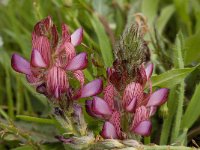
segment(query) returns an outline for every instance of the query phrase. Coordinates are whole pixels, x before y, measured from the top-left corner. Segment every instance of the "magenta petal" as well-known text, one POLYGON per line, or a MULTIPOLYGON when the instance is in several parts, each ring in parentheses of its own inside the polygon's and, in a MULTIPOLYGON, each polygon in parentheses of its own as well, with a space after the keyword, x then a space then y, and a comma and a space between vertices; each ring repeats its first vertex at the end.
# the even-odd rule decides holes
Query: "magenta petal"
POLYGON ((83 52, 74 57, 71 61, 67 66, 66 69, 72 71, 78 70, 82 70, 86 68, 88 63, 87 57, 87 53, 83 52))
POLYGON ((148 81, 151 76, 153 71, 153 64, 151 63, 149 63, 145 69, 146 75, 147 77, 147 79, 148 81))
POLYGON ((44 83, 42 84, 38 86, 37 85, 36 91, 41 94, 46 94, 47 90, 46 91, 46 87, 44 83))
POLYGON ((149 107, 149 115, 150 117, 154 115, 156 113, 157 109, 158 108, 154 106, 150 106, 152 107, 149 107))
POLYGON ((77 70, 73 72, 74 77, 80 82, 81 88, 84 84, 85 80, 83 71, 79 70, 77 70))
POLYGON ((104 100, 100 98, 95 96, 92 103, 92 109, 95 114, 102 115, 106 118, 105 119, 111 115, 112 115, 112 111, 108 104, 104 100))
POLYGON ((100 115, 95 114, 92 109, 92 102, 94 101, 90 100, 86 100, 85 103, 86 107, 86 111, 89 115, 93 117, 102 118, 102 116, 100 115))
POLYGON ((85 85, 81 90, 81 94, 80 97, 82 98, 96 95, 100 93, 101 93, 101 92, 103 88, 103 81, 101 79, 98 79, 94 80, 85 85))
POLYGON ((134 97, 131 101, 127 107, 126 105, 126 111, 131 112, 133 112, 136 104, 136 97, 134 97))
POLYGON ((162 88, 156 91, 151 95, 149 100, 147 104, 147 107, 154 106, 158 106, 164 104, 167 99, 169 91, 167 88, 162 88))
POLYGON ((136 126, 133 130, 134 133, 144 136, 146 136, 150 135, 152 127, 152 125, 150 121, 148 120, 144 120, 146 121, 143 121, 136 126))
POLYGON ((17 54, 13 54, 11 60, 11 65, 13 69, 17 72, 22 73, 29 75, 33 74, 31 73, 30 64, 29 62, 19 55, 17 54))
POLYGON ((34 49, 32 52, 31 57, 31 65, 34 67, 47 67, 47 65, 44 60, 42 56, 38 50, 34 49))
POLYGON ((75 46, 79 45, 82 41, 83 35, 83 28, 80 28, 76 30, 71 36, 71 43, 75 46))
POLYGON ((107 121, 107 122, 104 123, 103 128, 100 134, 103 138, 108 139, 117 139, 118 137, 116 131, 116 130, 113 124, 107 121))

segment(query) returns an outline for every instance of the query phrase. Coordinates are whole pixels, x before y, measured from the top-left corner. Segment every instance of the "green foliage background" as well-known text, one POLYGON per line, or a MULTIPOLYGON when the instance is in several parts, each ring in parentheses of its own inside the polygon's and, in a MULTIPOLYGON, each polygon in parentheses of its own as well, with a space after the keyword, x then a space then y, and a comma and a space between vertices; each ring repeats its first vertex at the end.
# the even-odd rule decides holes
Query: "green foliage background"
MULTIPOLYGON (((161 87, 165 87, 170 88, 170 95, 167 103, 161 107, 159 112, 153 119, 153 132, 151 136, 151 142, 164 145, 169 144, 194 146, 192 139, 200 145, 199 137, 200 135, 200 121, 199 117, 200 113, 200 87, 199 83, 200 79, 200 70, 199 66, 200 58, 200 0, 9 0, 0 0, 0 37, 2 38, 0 49, 0 149, 14 149, 16 150, 29 149, 34 145, 40 146, 44 149, 63 149, 62 145, 53 137, 60 133, 58 125, 52 118, 51 113, 46 98, 38 93, 27 83, 25 78, 12 70, 10 64, 10 57, 13 52, 21 53, 26 59, 30 59, 31 43, 31 34, 34 24, 46 16, 51 15, 60 32, 61 23, 67 23, 72 31, 81 26, 84 28, 84 37, 83 44, 77 48, 78 52, 83 51, 87 51, 89 55, 89 59, 95 60, 99 67, 94 66, 90 63, 88 68, 84 72, 88 81, 98 77, 105 77, 106 67, 112 66, 113 58, 112 51, 115 43, 119 38, 125 28, 134 22, 134 14, 140 12, 148 19, 149 32, 145 37, 149 44, 151 52, 151 59, 155 66, 154 74, 152 80, 154 88, 161 87)), ((98 134, 102 123, 90 117, 86 116, 88 122, 89 128, 94 130, 98 134)), ((144 140, 147 145, 150 140, 144 140)))

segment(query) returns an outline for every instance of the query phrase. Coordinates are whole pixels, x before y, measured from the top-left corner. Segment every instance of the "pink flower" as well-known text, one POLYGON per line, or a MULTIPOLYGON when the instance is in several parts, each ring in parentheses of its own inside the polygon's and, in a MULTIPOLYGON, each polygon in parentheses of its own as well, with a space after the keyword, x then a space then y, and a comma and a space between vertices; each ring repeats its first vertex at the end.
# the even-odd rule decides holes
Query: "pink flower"
MULTIPOLYGON (((83 29, 81 28, 77 29, 74 33, 70 35, 67 24, 62 24, 62 34, 61 38, 59 38, 57 30, 50 16, 47 17, 36 24, 32 33, 32 50, 30 62, 26 60, 18 54, 12 54, 11 64, 13 69, 18 72, 26 75, 28 82, 36 86, 37 91, 46 95, 49 97, 53 97, 57 99, 60 99, 62 95, 66 93, 69 88, 69 76, 68 72, 72 72, 74 76, 80 83, 81 89, 85 90, 88 85, 84 86, 84 73, 81 71, 87 67, 88 60, 87 59, 87 53, 83 52, 77 55, 75 51, 75 46, 79 45, 82 41, 83 33, 83 29)), ((82 92, 82 97, 89 96, 98 93, 101 89, 102 85, 99 80, 99 83, 92 86, 97 86, 95 92, 88 94, 88 92, 82 92)))
POLYGON ((150 119, 149 113, 146 107, 142 106, 138 108, 137 108, 135 113, 134 118, 132 122, 132 124, 130 130, 135 133, 143 136, 147 136, 150 135, 152 126, 150 119))
MULTIPOLYGON (((130 126, 130 131, 136 134, 147 136, 151 133, 151 123, 150 118, 156 111, 157 107, 161 105, 166 102, 168 94, 168 89, 162 88, 152 93, 152 90, 150 78, 152 74, 153 70, 153 64, 149 63, 146 68, 142 65, 137 76, 135 81, 130 83, 125 86, 121 86, 116 88, 116 81, 114 86, 111 82, 115 81, 114 77, 117 75, 115 70, 111 68, 107 70, 108 76, 108 84, 104 90, 104 100, 98 97, 94 97, 93 100, 86 100, 86 110, 89 115, 102 119, 106 121, 103 126, 103 128, 100 134, 105 138, 115 138, 122 139, 126 137, 123 135, 123 131, 120 124, 120 119, 125 113, 129 113, 127 121, 132 119, 132 122, 130 126), (146 84, 149 84, 149 93, 144 93, 146 84)), ((118 81, 119 84, 124 82, 118 81)))

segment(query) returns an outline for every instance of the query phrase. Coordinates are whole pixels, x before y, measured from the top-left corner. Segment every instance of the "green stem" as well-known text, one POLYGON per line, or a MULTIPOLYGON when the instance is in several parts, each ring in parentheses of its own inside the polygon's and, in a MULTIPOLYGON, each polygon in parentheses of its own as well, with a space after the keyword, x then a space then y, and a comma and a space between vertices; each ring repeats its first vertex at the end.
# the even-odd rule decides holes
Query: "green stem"
POLYGON ((16 76, 17 81, 16 84, 16 106, 17 114, 19 114, 23 113, 24 109, 24 98, 22 92, 23 94, 23 90, 21 80, 19 76, 16 76))
POLYGON ((8 108, 8 114, 10 118, 14 119, 14 106, 13 97, 11 84, 10 79, 11 81, 10 76, 10 74, 8 69, 6 68, 5 67, 6 71, 6 90, 8 106, 9 110, 8 108))
POLYGON ((160 141, 160 145, 164 145, 168 144, 168 140, 170 133, 170 132, 172 125, 173 120, 175 112, 176 112, 177 102, 176 100, 174 103, 174 101, 176 97, 176 87, 175 87, 170 90, 170 94, 168 100, 168 108, 170 109, 169 114, 168 116, 164 118, 164 121, 161 133, 160 141))
POLYGON ((53 124, 54 126, 55 122, 55 121, 51 119, 41 118, 34 117, 22 115, 17 115, 16 118, 26 121, 38 123, 47 124, 53 124))
POLYGON ((177 138, 179 134, 181 121, 183 112, 184 95, 184 87, 185 85, 183 80, 179 87, 179 89, 178 100, 177 98, 178 102, 176 116, 173 131, 172 129, 172 133, 171 142, 174 142, 176 138, 177 138))
POLYGON ((27 90, 23 91, 25 92, 25 100, 27 105, 27 109, 29 114, 33 114, 34 112, 32 106, 30 97, 27 90))
POLYGON ((151 143, 151 137, 149 135, 148 137, 144 137, 144 144, 146 145, 151 143))
POLYGON ((68 116, 67 117, 65 113, 64 116, 65 114, 64 118, 60 116, 56 115, 54 115, 55 118, 61 126, 65 131, 66 134, 71 134, 75 136, 79 136, 79 134, 75 127, 74 126, 72 122, 68 116))
POLYGON ((195 150, 196 148, 181 146, 169 146, 171 145, 160 146, 154 145, 156 146, 143 146, 143 150, 195 150))
POLYGON ((9 118, 6 112, 0 107, 0 113, 8 122, 9 118))

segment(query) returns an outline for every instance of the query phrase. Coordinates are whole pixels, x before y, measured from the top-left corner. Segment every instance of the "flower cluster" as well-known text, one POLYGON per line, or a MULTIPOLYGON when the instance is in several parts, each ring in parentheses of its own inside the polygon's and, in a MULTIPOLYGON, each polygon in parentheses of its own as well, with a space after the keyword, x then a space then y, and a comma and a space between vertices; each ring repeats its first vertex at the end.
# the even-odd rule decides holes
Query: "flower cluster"
POLYGON ((85 85, 84 84, 84 75, 82 70, 86 68, 88 63, 87 57, 87 53, 83 52, 76 54, 75 47, 82 42, 83 32, 82 28, 77 29, 73 34, 70 34, 67 24, 62 24, 62 34, 60 38, 57 29, 50 16, 47 17, 36 24, 32 33, 32 50, 31 55, 30 62, 26 60, 18 54, 13 54, 11 61, 12 68, 17 72, 25 74, 28 82, 36 87, 37 92, 44 94, 50 99, 55 99, 57 100, 66 99, 66 98, 71 100, 95 95, 101 92, 102 88, 102 82, 99 78, 85 85), (76 78, 80 83, 80 89, 76 90, 72 90, 71 86, 69 83, 70 78, 76 78))
MULTIPOLYGON (((139 72, 139 76, 137 76, 136 80, 131 82, 122 89, 118 90, 118 87, 111 83, 116 82, 116 73, 117 71, 113 68, 109 68, 107 72, 108 74, 108 83, 104 91, 104 97, 103 99, 99 97, 95 96, 92 100, 86 100, 86 110, 91 116, 99 118, 105 120, 101 133, 102 137, 106 138, 123 139, 127 138, 129 130, 133 133, 144 136, 148 136, 151 132, 152 125, 150 119, 151 116, 155 114, 157 107, 163 104, 167 99, 168 93, 168 89, 162 88, 152 93, 152 89, 150 77, 151 77, 153 69, 153 65, 154 64, 150 63, 146 65, 146 69, 142 63, 139 72)), ((118 82, 120 83, 120 79, 118 82)))
POLYGON ((130 138, 129 131, 135 134, 146 136, 150 134, 152 126, 151 124, 150 117, 155 114, 157 107, 163 104, 167 99, 168 93, 168 89, 162 88, 152 93, 152 87, 150 78, 153 71, 153 64, 151 63, 144 65, 147 48, 146 43, 143 39, 138 26, 133 26, 127 36, 125 33, 122 44, 116 52, 116 59, 112 67, 107 69, 107 85, 104 90, 104 97, 102 98, 96 96, 103 91, 103 83, 101 79, 96 79, 86 84, 83 71, 88 65, 87 53, 83 52, 76 54, 75 47, 82 43, 83 29, 79 28, 72 34, 69 33, 68 25, 64 24, 62 26, 62 34, 59 36, 57 29, 50 16, 49 16, 36 24, 32 33, 32 48, 30 62, 17 54, 12 54, 11 65, 15 71, 25 74, 28 82, 35 86, 37 92, 43 94, 50 99, 54 103, 58 102, 59 105, 54 105, 54 114, 59 122, 68 129, 70 134, 79 135, 86 135, 87 127, 84 118, 81 106, 73 102, 73 100, 93 96, 93 100, 86 100, 86 110, 91 116, 105 120, 101 134, 105 138, 123 139, 130 138), (70 82, 72 78, 78 80, 80 84, 79 88, 74 88, 70 82), (130 49, 131 48, 135 49, 136 55, 132 56, 130 49), (70 111, 69 107, 71 107, 73 111, 69 113, 66 111, 70 111), (74 132, 75 127, 78 132, 80 133, 74 132), (70 106, 64 104, 66 103, 70 104, 70 106), (129 46, 126 45, 127 40, 129 46), (132 44, 133 41, 137 44, 132 44))

